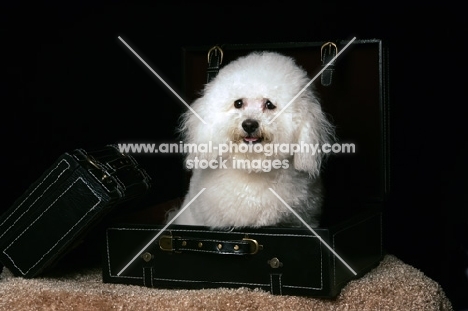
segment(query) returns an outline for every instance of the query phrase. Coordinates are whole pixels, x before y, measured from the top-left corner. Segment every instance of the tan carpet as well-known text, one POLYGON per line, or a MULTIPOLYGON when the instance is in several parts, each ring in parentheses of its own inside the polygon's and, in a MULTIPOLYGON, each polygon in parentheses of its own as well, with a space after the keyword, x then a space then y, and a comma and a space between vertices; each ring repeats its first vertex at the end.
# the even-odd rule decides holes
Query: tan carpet
POLYGON ((102 284, 99 270, 84 271, 56 278, 52 277, 32 279, 24 279, 12 276, 8 270, 4 270, 0 282, 0 310, 97 310, 101 311, 110 310, 223 310, 358 310, 453 310, 440 286, 417 269, 404 263, 394 256, 387 255, 379 266, 360 279, 350 282, 336 299, 332 300, 289 296, 274 296, 262 291, 244 289, 168 290, 152 289, 143 287, 111 284, 102 284))

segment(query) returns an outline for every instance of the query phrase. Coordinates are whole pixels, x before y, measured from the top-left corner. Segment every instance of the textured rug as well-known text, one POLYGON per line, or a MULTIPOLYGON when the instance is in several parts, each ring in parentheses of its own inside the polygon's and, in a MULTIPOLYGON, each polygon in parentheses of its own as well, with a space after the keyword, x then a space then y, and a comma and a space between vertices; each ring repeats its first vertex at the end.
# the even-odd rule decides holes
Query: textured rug
POLYGON ((100 310, 182 310, 186 311, 197 310, 351 310, 452 310, 452 306, 439 284, 426 276, 420 271, 391 255, 387 255, 377 267, 359 279, 351 281, 334 300, 291 296, 274 296, 261 290, 237 289, 176 290, 153 289, 144 287, 102 283, 100 269, 86 270, 56 277, 25 279, 14 276, 5 268, 0 280, 0 310, 100 310))

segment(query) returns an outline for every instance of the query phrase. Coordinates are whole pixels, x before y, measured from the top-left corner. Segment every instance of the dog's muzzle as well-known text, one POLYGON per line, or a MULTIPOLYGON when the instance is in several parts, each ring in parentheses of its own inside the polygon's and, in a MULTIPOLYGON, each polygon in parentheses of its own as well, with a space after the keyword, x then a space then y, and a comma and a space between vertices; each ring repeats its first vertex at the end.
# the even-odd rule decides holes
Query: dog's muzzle
POLYGON ((262 141, 261 137, 257 137, 255 134, 257 131, 259 127, 259 122, 253 119, 247 119, 242 122, 242 126, 243 130, 247 133, 247 136, 243 138, 245 142, 253 143, 257 143, 262 141))

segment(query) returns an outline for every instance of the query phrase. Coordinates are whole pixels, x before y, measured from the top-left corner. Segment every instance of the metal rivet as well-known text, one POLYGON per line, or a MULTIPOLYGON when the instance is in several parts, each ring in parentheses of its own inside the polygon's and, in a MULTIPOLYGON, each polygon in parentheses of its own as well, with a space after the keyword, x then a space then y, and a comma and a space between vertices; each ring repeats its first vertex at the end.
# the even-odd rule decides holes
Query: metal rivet
POLYGON ((275 257, 276 258, 273 258, 267 261, 267 262, 270 266, 271 268, 275 268, 275 269, 283 266, 283 264, 279 259, 275 257))
POLYGON ((147 252, 146 252, 142 254, 141 257, 145 262, 148 262, 152 260, 153 259, 153 255, 151 253, 147 252))
POLYGON ((203 245, 203 243, 201 242, 200 243, 199 241, 198 246, 200 249, 203 245))
POLYGON ((235 251, 238 251, 239 249, 239 245, 235 245, 234 248, 235 251))
POLYGON ((187 245, 187 241, 182 241, 181 245, 184 247, 187 245))
POLYGON ((222 244, 218 244, 217 247, 218 249, 222 249, 223 245, 222 244))

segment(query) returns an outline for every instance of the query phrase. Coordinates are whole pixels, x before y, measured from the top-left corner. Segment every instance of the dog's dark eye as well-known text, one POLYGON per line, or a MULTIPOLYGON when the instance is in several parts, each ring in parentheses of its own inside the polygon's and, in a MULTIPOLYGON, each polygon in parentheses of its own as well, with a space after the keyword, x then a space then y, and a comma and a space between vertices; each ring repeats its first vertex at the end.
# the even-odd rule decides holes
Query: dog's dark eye
POLYGON ((277 107, 269 100, 267 100, 265 104, 265 107, 270 110, 274 109, 277 107))
POLYGON ((237 99, 239 100, 234 101, 234 107, 238 109, 242 108, 243 104, 243 103, 242 99, 237 99))

